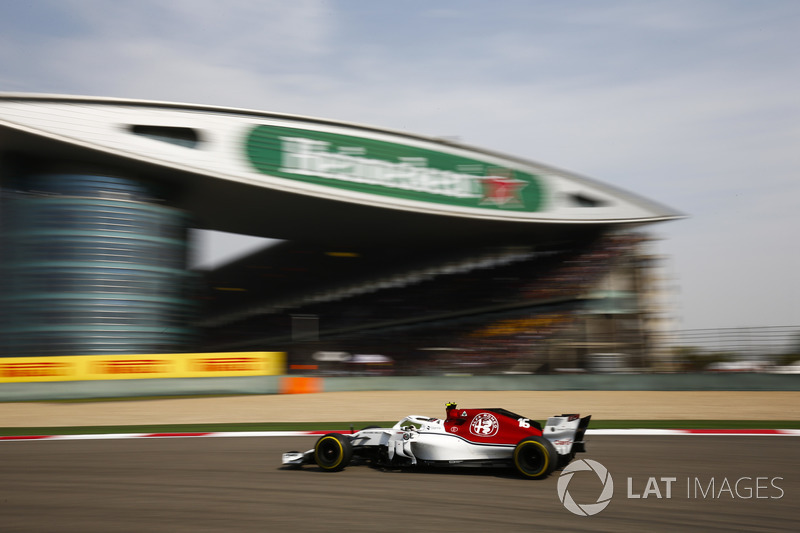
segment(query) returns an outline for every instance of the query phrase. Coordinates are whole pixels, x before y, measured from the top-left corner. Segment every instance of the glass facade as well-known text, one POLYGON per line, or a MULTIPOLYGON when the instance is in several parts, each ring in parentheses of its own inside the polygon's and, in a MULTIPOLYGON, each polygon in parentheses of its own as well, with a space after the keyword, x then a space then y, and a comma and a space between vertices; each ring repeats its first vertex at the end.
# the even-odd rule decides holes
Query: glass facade
POLYGON ((0 355, 11 356, 162 353, 191 350, 197 339, 193 325, 197 310, 197 275, 186 269, 188 216, 183 211, 164 205, 153 189, 139 181, 120 177, 83 174, 54 173, 33 175, 11 180, 4 184, 0 212, 0 355))

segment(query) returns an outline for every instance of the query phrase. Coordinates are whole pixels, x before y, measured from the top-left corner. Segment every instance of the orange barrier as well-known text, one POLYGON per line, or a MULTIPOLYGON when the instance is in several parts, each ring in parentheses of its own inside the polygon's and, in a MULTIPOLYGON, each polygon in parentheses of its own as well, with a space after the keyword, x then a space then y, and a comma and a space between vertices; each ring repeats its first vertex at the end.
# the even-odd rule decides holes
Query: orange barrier
POLYGON ((323 392, 323 382, 322 378, 310 377, 287 377, 281 377, 279 390, 281 394, 299 394, 318 393, 323 392))

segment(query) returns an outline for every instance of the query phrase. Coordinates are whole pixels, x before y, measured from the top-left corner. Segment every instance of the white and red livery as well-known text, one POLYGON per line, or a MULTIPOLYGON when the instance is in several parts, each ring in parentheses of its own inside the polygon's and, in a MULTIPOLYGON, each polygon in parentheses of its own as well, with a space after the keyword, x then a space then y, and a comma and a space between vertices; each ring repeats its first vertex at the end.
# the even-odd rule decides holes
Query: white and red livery
POLYGON ((446 406, 446 418, 442 419, 415 415, 405 417, 390 428, 368 428, 349 434, 329 433, 319 438, 314 448, 305 452, 290 452, 283 454, 283 464, 289 466, 316 464, 324 471, 340 471, 355 458, 366 459, 378 465, 399 467, 412 466, 472 466, 487 467, 510 466, 525 478, 540 479, 571 462, 577 452, 586 451, 583 437, 592 416, 581 417, 576 414, 555 416, 548 419, 544 428, 536 421, 501 408, 463 409, 449 402, 446 406))

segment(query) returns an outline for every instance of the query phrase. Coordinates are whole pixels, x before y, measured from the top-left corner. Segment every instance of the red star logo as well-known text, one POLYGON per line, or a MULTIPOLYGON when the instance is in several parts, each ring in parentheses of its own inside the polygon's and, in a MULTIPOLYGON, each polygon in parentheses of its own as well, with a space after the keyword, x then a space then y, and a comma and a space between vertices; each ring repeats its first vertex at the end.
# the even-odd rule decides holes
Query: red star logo
POLYGON ((514 179, 510 171, 501 172, 508 175, 497 175, 502 173, 494 170, 493 174, 482 179, 483 191, 484 197, 480 204, 491 204, 501 207, 519 207, 523 206, 521 195, 521 191, 528 183, 524 181, 514 179))

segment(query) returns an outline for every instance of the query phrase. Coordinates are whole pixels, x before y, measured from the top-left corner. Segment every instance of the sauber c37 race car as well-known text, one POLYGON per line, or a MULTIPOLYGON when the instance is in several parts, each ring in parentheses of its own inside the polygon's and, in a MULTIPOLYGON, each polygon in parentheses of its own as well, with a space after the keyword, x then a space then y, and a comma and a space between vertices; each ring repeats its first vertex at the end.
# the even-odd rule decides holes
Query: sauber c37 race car
POLYGON ((307 464, 317 464, 321 470, 330 472, 342 470, 355 459, 367 461, 374 465, 387 467, 442 466, 513 467, 523 478, 534 479, 545 478, 555 470, 567 465, 578 452, 585 452, 584 435, 591 418, 572 414, 550 417, 543 428, 538 422, 501 408, 479 409, 462 409, 449 402, 446 406, 446 419, 440 419, 414 415, 406 417, 390 428, 369 427, 350 434, 328 433, 318 439, 313 449, 303 452, 288 452, 283 455, 283 465, 297 467, 307 464))

